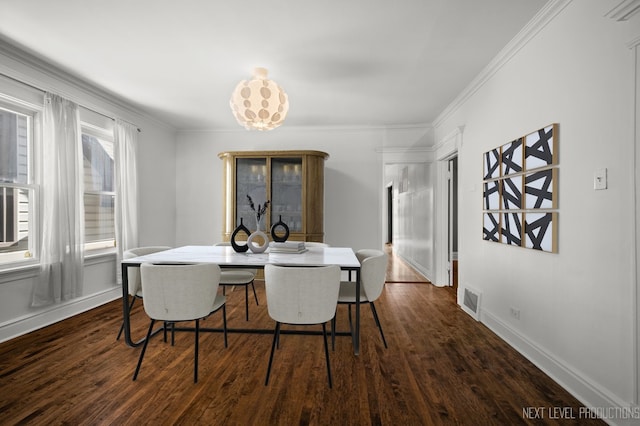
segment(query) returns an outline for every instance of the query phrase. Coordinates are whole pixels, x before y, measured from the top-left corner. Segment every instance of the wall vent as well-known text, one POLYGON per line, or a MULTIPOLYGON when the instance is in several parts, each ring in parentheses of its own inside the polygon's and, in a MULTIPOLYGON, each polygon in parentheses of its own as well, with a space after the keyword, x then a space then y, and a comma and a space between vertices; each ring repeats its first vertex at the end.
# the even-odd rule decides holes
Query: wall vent
POLYGON ((462 306, 463 310, 473 317, 476 321, 480 321, 480 313, 481 293, 476 290, 466 287, 465 286, 463 294, 463 301, 462 306))

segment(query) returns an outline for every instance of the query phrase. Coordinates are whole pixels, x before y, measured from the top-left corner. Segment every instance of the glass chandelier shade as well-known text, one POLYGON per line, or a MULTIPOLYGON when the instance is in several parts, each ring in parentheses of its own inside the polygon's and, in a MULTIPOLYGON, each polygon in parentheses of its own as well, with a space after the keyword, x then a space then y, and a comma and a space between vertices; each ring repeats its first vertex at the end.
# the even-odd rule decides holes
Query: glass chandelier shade
POLYGON ((289 108, 288 97, 282 88, 275 82, 267 78, 267 70, 264 68, 255 68, 253 79, 240 81, 231 95, 230 104, 233 113, 238 123, 248 130, 270 130, 278 127, 284 122, 289 108))

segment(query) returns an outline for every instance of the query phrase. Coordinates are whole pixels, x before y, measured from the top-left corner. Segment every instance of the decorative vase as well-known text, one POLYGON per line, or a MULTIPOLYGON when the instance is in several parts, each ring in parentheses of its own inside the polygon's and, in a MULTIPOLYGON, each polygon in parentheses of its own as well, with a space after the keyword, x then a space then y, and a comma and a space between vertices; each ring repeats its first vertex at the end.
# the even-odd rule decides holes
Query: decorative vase
POLYGON ((249 248, 249 240, 247 240, 247 244, 243 245, 237 244, 236 239, 237 235, 241 232, 245 233, 248 239, 251 236, 250 232, 248 228, 243 224, 243 219, 241 216, 240 220, 240 224, 233 232, 231 236, 230 242, 233 249, 237 252, 241 253, 246 252, 249 248))
POLYGON ((251 251, 251 252, 256 253, 263 253, 268 247, 269 243, 267 235, 264 232, 257 230, 250 235, 247 241, 247 245, 251 251), (256 238, 262 238, 263 242, 264 243, 260 244, 256 241, 256 238))
POLYGON ((274 241, 277 242, 285 242, 288 238, 290 233, 289 228, 282 220, 281 214, 279 217, 279 221, 273 224, 271 228, 271 235, 274 241), (282 236, 278 236, 276 232, 278 227, 282 227, 284 231, 284 235, 282 236))
POLYGON ((250 251, 254 253, 263 253, 268 248, 269 242, 267 235, 261 231, 261 219, 258 215, 256 218, 256 231, 250 234, 247 240, 247 245, 250 251), (263 243, 259 244, 256 240, 256 238, 262 238, 263 243))

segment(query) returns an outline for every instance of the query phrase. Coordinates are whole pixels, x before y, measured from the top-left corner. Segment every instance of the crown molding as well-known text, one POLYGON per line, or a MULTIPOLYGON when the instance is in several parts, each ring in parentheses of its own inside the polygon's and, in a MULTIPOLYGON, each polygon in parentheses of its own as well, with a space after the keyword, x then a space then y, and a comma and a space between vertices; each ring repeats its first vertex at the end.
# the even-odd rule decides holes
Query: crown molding
POLYGON ((410 146, 408 147, 377 147, 373 150, 377 153, 384 154, 394 154, 417 153, 431 153, 435 151, 435 148, 432 146, 410 146))
POLYGON ((172 127, 114 94, 101 89, 77 76, 73 75, 50 63, 24 50, 5 37, 0 35, 0 56, 7 58, 0 62, 0 73, 19 82, 44 92, 49 91, 66 98, 84 107, 111 118, 125 118, 119 115, 148 120, 167 130, 176 131, 172 127))
POLYGON ((640 0, 624 0, 604 15, 607 17, 617 21, 625 21, 627 20, 640 11, 640 0))
MULTIPOLYGON (((433 130, 433 125, 429 123, 403 124, 385 125, 312 125, 307 126, 303 125, 286 125, 286 120, 283 125, 269 132, 286 132, 305 131, 328 132, 356 132, 379 131, 410 130, 433 130)), ((220 128, 215 128, 201 129, 197 128, 189 129, 177 129, 178 133, 246 133, 250 132, 257 133, 254 131, 247 130, 239 126, 235 126, 232 128, 228 127, 220 128)))
POLYGON ((637 37, 627 43, 627 45, 629 49, 633 49, 637 46, 640 45, 640 36, 637 37))
POLYGON ((572 0, 552 0, 543 7, 532 19, 498 54, 480 73, 454 100, 433 122, 433 126, 437 127, 469 99, 474 94, 518 52, 536 35, 558 15, 572 0))

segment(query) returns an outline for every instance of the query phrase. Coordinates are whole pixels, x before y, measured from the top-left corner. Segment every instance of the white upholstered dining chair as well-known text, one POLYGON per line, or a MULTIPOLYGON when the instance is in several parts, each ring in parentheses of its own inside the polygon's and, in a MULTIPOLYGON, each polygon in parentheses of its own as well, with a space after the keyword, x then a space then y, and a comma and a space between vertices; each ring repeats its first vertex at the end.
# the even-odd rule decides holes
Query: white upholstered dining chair
POLYGON ((224 346, 227 347, 227 337, 225 296, 217 294, 220 276, 220 267, 216 264, 174 265, 166 265, 145 263, 140 266, 141 280, 144 295, 143 302, 145 311, 151 319, 147 334, 133 378, 134 382, 137 379, 145 353, 151 337, 155 321, 162 321, 166 323, 173 323, 187 321, 195 321, 194 376, 194 384, 198 379, 198 361, 200 320, 221 309, 223 317, 224 346))
MULTIPOLYGON (((380 296, 383 290, 385 283, 388 255, 382 251, 371 249, 364 249, 356 252, 356 256, 361 264, 360 279, 361 277, 360 294, 360 304, 368 303, 371 309, 376 324, 379 330, 385 348, 387 348, 387 344, 379 318, 374 303, 380 296)), ((340 285, 340 289, 338 299, 338 304, 348 304, 348 309, 350 330, 353 333, 351 306, 356 303, 356 283, 352 281, 343 281, 340 285)), ((332 347, 335 347, 335 318, 332 322, 332 347)))
MULTIPOLYGON (((132 297, 128 305, 127 315, 130 315, 132 309, 136 300, 143 298, 140 276, 138 267, 129 267, 127 275, 128 279, 128 294, 132 297)), ((134 248, 124 251, 122 258, 125 259, 129 259, 154 253, 171 249, 171 247, 165 246, 147 246, 143 247, 134 248)), ((124 323, 123 321, 116 339, 119 340, 124 330, 124 323)))
MULTIPOLYGON (((222 286, 224 296, 226 287, 243 286, 245 290, 245 318, 247 322, 249 319, 248 287, 251 286, 253 291, 254 297, 257 305, 259 305, 254 283, 257 272, 257 269, 228 269, 226 268, 221 271, 220 286, 222 286)), ((216 246, 231 246, 230 242, 221 242, 216 244, 216 246)))
POLYGON ((330 321, 335 315, 340 282, 340 268, 336 265, 320 267, 287 267, 268 264, 265 268, 265 285, 269 317, 276 321, 275 329, 265 382, 266 386, 268 384, 275 350, 280 338, 281 324, 304 325, 322 325, 327 373, 330 389, 332 384, 329 355, 326 332, 326 322, 330 321))

